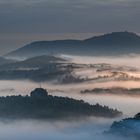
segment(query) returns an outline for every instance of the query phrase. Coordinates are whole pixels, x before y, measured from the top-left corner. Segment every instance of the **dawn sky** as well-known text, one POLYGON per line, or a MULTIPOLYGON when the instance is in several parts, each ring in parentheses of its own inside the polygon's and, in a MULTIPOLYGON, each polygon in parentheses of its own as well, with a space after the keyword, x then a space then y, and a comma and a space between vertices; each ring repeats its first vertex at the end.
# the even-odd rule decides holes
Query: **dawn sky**
POLYGON ((64 38, 86 38, 95 34, 99 34, 104 33, 116 31, 122 31, 126 30, 138 33, 140 33, 140 27, 139 29, 140 21, 140 0, 0 0, 0 54, 2 54, 18 47, 22 47, 23 45, 31 42, 35 40, 63 39, 64 38))

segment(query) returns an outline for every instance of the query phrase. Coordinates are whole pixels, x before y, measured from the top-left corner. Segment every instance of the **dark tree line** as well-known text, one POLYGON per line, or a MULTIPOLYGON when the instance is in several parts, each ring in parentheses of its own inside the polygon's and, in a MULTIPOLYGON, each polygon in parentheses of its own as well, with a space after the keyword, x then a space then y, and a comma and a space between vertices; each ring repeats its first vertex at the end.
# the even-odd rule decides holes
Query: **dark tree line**
POLYGON ((39 93, 34 96, 24 96, 18 95, 20 96, 14 96, 0 97, 0 117, 8 118, 6 117, 17 118, 37 118, 41 119, 54 118, 76 117, 83 116, 91 116, 110 117, 115 117, 121 115, 122 113, 116 110, 108 108, 107 106, 102 106, 98 104, 94 105, 89 105, 91 104, 86 103, 82 100, 77 100, 70 98, 65 97, 61 97, 53 96, 46 94, 46 96, 43 95, 44 93, 42 95, 44 96, 39 96, 42 94, 39 93))

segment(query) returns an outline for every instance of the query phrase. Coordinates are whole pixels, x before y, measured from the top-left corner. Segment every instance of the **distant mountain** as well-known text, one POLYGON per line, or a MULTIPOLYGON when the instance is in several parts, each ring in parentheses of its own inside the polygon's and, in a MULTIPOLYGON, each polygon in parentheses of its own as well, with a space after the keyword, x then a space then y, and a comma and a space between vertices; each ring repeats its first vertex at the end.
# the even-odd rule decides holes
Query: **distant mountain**
POLYGON ((24 69, 29 68, 41 68, 47 66, 51 64, 62 63, 66 61, 67 60, 61 59, 63 58, 47 55, 49 56, 45 55, 41 55, 43 56, 38 56, 34 57, 21 61, 15 62, 8 64, 6 64, 2 65, 1 70, 10 70, 17 69, 21 69, 26 68, 24 69))
POLYGON ((43 55, 47 55, 50 54, 48 55, 61 54, 73 54, 73 52, 76 51, 76 53, 74 53, 75 55, 77 52, 77 50, 80 46, 78 45, 80 45, 80 41, 74 40, 59 40, 55 41, 40 41, 34 42, 30 44, 26 45, 23 47, 9 53, 4 56, 11 57, 24 57, 22 58, 31 57, 43 55))
POLYGON ((137 34, 129 32, 113 32, 113 33, 97 36, 84 40, 66 40, 46 41, 40 41, 34 42, 16 50, 9 53, 4 56, 13 57, 30 57, 39 55, 50 54, 61 54, 80 55, 120 55, 134 53, 140 53, 140 36, 137 35, 137 34))
POLYGON ((88 39, 84 40, 84 43, 87 44, 103 45, 125 45, 123 46, 130 45, 140 45, 140 36, 137 35, 137 34, 129 32, 112 32, 114 33, 107 34, 100 36, 95 37, 88 39))
POLYGON ((70 73, 70 69, 64 66, 63 65, 67 62, 66 60, 59 57, 52 56, 48 56, 44 55, 42 56, 38 56, 31 58, 26 59, 26 60, 15 62, 8 64, 1 65, 0 72, 0 79, 11 80, 20 79, 29 79, 37 82, 44 81, 60 80, 63 76, 69 73, 70 73))

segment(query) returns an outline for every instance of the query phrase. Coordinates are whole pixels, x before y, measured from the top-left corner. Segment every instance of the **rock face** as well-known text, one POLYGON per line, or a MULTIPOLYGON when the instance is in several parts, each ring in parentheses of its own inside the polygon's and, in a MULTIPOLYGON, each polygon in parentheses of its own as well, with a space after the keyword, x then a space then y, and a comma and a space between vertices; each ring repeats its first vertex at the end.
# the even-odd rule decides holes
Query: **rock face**
POLYGON ((110 129, 107 133, 107 134, 111 134, 120 135, 127 138, 128 136, 128 138, 131 137, 137 140, 139 140, 140 138, 140 113, 136 114, 133 118, 127 118, 117 122, 113 122, 113 123, 110 128, 110 129))
POLYGON ((47 90, 46 90, 42 88, 37 88, 31 92, 30 95, 32 98, 43 98, 48 96, 48 94, 47 90))

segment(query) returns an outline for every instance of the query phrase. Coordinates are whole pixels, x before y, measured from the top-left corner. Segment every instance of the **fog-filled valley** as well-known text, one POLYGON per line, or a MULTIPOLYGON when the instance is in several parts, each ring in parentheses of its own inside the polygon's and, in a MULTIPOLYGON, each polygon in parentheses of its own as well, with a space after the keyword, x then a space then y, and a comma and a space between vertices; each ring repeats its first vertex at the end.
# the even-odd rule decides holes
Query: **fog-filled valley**
POLYGON ((140 27, 140 0, 0 0, 0 140, 140 140, 140 27))
MULTIPOLYGON (((49 95, 61 97, 67 97, 87 102, 92 105, 98 104, 107 106, 110 108, 116 109, 123 112, 123 115, 118 117, 112 118, 99 117, 91 116, 71 118, 67 118, 52 120, 47 120, 25 119, 20 120, 20 119, 14 120, 16 119, 1 118, 0 129, 1 131, 0 138, 6 140, 14 139, 12 140, 23 139, 36 139, 34 140, 43 139, 41 140, 49 139, 53 140, 60 139, 76 140, 77 139, 86 140, 84 139, 93 140, 91 139, 100 140, 116 140, 118 139, 123 140, 128 139, 128 137, 124 138, 122 135, 117 136, 104 133, 104 132, 109 130, 111 125, 114 121, 118 121, 124 118, 132 117, 139 112, 140 100, 140 72, 139 55, 133 55, 113 57, 89 57, 65 55, 53 56, 39 56, 34 58, 30 58, 25 60, 16 60, 1 65, 0 76, 0 96, 22 95, 23 96, 29 95, 32 90, 39 87, 47 89, 49 95), (38 80, 37 74, 42 71, 43 77, 38 80), (48 77, 51 71, 51 75, 56 74, 56 77, 48 77), (29 73, 28 75, 24 76, 20 72, 29 73), (52 71, 52 68, 55 68, 55 71, 52 71), (16 72, 15 76, 12 72, 16 72), (45 66, 50 65, 50 68, 45 66), (44 71, 49 71, 45 74, 44 71), (31 73, 32 77, 29 77, 31 73)), ((129 137, 130 140, 134 140, 138 138, 133 137, 129 137)))
POLYGON ((12 122, 0 123, 1 127, 0 128, 1 132, 0 133, 0 138, 6 140, 15 140, 22 139, 20 140, 29 139, 39 140, 38 139, 44 140, 49 139, 56 140, 62 139, 75 140, 79 139, 83 140, 87 139, 92 140, 92 139, 99 140, 106 140, 104 139, 113 140, 117 140, 118 138, 121 140, 133 140, 133 138, 122 138, 119 136, 116 137, 111 135, 105 135, 103 134, 104 130, 108 130, 113 120, 106 120, 102 118, 94 118, 90 119, 80 120, 79 119, 74 121, 68 120, 70 121, 58 121, 52 122, 44 121, 46 122, 32 120, 20 121, 12 122), (22 138, 21 136, 22 134, 22 138))

